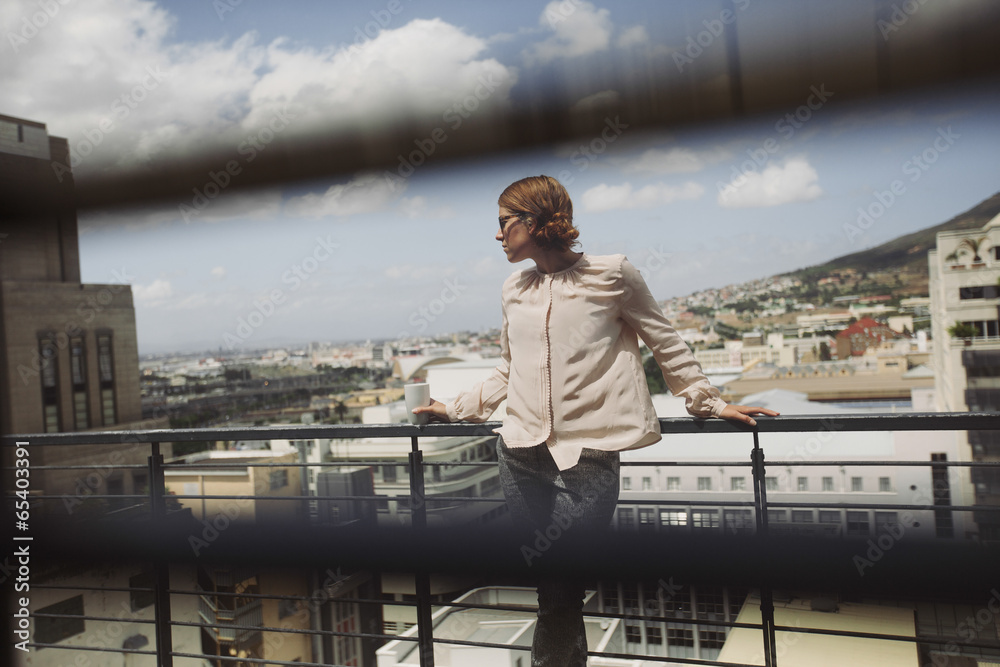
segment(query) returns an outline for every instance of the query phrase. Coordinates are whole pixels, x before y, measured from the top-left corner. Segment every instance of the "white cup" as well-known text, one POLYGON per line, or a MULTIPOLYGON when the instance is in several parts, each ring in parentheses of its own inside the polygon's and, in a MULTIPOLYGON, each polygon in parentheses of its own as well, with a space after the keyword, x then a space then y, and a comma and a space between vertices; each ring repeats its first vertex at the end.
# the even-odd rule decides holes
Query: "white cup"
POLYGON ((427 413, 415 414, 411 411, 417 407, 429 406, 431 402, 429 383, 413 383, 404 386, 405 402, 410 423, 418 425, 423 425, 428 423, 430 415, 427 413))

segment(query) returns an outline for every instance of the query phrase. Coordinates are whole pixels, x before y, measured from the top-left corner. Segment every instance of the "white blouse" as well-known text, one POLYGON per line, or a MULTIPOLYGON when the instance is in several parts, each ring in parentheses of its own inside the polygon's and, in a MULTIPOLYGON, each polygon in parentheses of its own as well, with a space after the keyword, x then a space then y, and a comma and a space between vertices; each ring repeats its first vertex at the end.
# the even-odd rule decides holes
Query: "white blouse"
POLYGON ((726 405, 716 388, 710 384, 689 347, 670 325, 637 269, 623 255, 593 256, 584 253, 575 264, 562 271, 544 274, 533 268, 513 273, 502 286, 501 361, 489 378, 462 393, 445 407, 450 421, 484 422, 507 397, 507 420, 496 431, 509 447, 532 446, 545 442, 560 471, 576 465, 583 447, 609 451, 644 447, 661 440, 659 424, 650 398, 640 356, 637 333, 656 357, 670 392, 685 399, 687 412, 698 417, 719 416, 726 405))

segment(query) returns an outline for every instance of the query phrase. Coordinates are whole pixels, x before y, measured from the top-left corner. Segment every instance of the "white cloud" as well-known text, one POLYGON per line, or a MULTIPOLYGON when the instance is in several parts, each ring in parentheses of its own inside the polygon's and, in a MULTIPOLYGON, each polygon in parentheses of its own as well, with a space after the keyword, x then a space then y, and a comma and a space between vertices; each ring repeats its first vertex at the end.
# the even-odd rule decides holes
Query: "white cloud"
POLYGON ((818 174, 804 157, 790 157, 782 165, 770 164, 761 171, 753 171, 736 176, 727 184, 720 187, 717 202, 725 208, 764 207, 774 206, 792 202, 813 200, 824 194, 818 183, 818 174))
POLYGON ((148 285, 133 285, 131 290, 136 301, 148 306, 160 303, 173 296, 173 290, 170 282, 162 279, 157 279, 148 285))
POLYGON ((368 173, 356 175, 346 184, 333 185, 323 194, 309 194, 289 199, 285 206, 285 212, 293 215, 305 217, 345 216, 372 212, 383 209, 398 197, 397 189, 401 187, 400 182, 405 188, 405 182, 395 178, 391 183, 383 174, 368 173))
POLYGON ((696 199, 702 196, 704 189, 700 184, 690 181, 679 186, 671 186, 661 183, 649 184, 635 191, 629 182, 614 186, 603 183, 584 192, 581 199, 587 211, 594 212, 613 210, 647 209, 672 203, 673 201, 696 199))
POLYGON ((723 149, 713 149, 701 151, 697 151, 687 148, 674 147, 669 149, 652 148, 645 151, 637 158, 623 163, 623 170, 627 172, 642 172, 658 174, 697 172, 709 165, 716 163, 731 156, 730 152, 723 149))
MULTIPOLYGON (((46 123, 51 134, 66 137, 79 158, 73 166, 77 174, 111 168, 132 168, 154 158, 213 149, 232 151, 233 159, 242 160, 236 148, 284 109, 289 115, 288 135, 307 135, 318 127, 330 131, 373 126, 399 117, 423 114, 439 118, 451 106, 478 90, 489 90, 477 114, 504 107, 517 74, 494 59, 482 57, 489 43, 441 20, 413 20, 359 45, 310 48, 281 38, 263 46, 253 32, 235 38, 170 44, 175 21, 170 5, 161 6, 142 0, 88 0, 86 4, 58 2, 59 12, 27 42, 0 59, 0 90, 4 91, 4 113, 46 123)), ((41 11, 33 0, 7 0, 0 4, 0 27, 19 30, 23 19, 41 11)), ((3 48, 12 48, 5 34, 3 48)))
POLYGON ((226 269, 221 266, 217 266, 211 269, 210 274, 214 277, 218 279, 224 279, 227 273, 226 269))
POLYGON ((616 41, 617 48, 628 48, 648 43, 650 38, 645 27, 641 25, 636 25, 622 31, 616 41))
POLYGON ((446 205, 435 207, 431 207, 426 197, 422 196, 416 196, 412 197, 404 197, 400 199, 397 209, 403 215, 409 218, 434 219, 447 219, 455 216, 455 212, 453 208, 446 205))
POLYGON ((599 9, 587 1, 571 2, 554 0, 545 7, 539 20, 540 25, 550 28, 555 33, 543 41, 532 46, 522 53, 528 65, 543 64, 559 58, 575 57, 609 49, 613 27, 608 9, 599 9))

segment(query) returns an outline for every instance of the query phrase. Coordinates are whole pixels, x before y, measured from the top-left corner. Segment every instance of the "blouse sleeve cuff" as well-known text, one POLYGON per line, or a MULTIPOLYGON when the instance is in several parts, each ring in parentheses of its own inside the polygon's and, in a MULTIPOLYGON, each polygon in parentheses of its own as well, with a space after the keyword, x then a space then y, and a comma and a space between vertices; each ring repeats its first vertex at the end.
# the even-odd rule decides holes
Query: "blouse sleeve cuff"
POLYGON ((445 404, 445 408, 446 412, 449 422, 455 422, 460 421, 454 402, 450 402, 445 404))
POLYGON ((713 417, 721 418, 723 410, 727 407, 728 404, 720 398, 715 398, 712 402, 711 409, 711 413, 713 417))

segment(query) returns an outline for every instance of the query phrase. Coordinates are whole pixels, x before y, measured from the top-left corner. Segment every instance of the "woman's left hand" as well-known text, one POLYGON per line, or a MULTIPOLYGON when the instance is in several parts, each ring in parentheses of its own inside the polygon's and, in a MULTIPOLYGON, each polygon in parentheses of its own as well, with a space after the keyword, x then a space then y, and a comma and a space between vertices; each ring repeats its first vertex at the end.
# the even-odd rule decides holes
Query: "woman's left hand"
POLYGON ((720 417, 733 421, 745 423, 751 426, 756 426, 756 422, 750 415, 759 414, 769 416, 779 416, 778 412, 767 408, 728 404, 721 413, 720 417))

